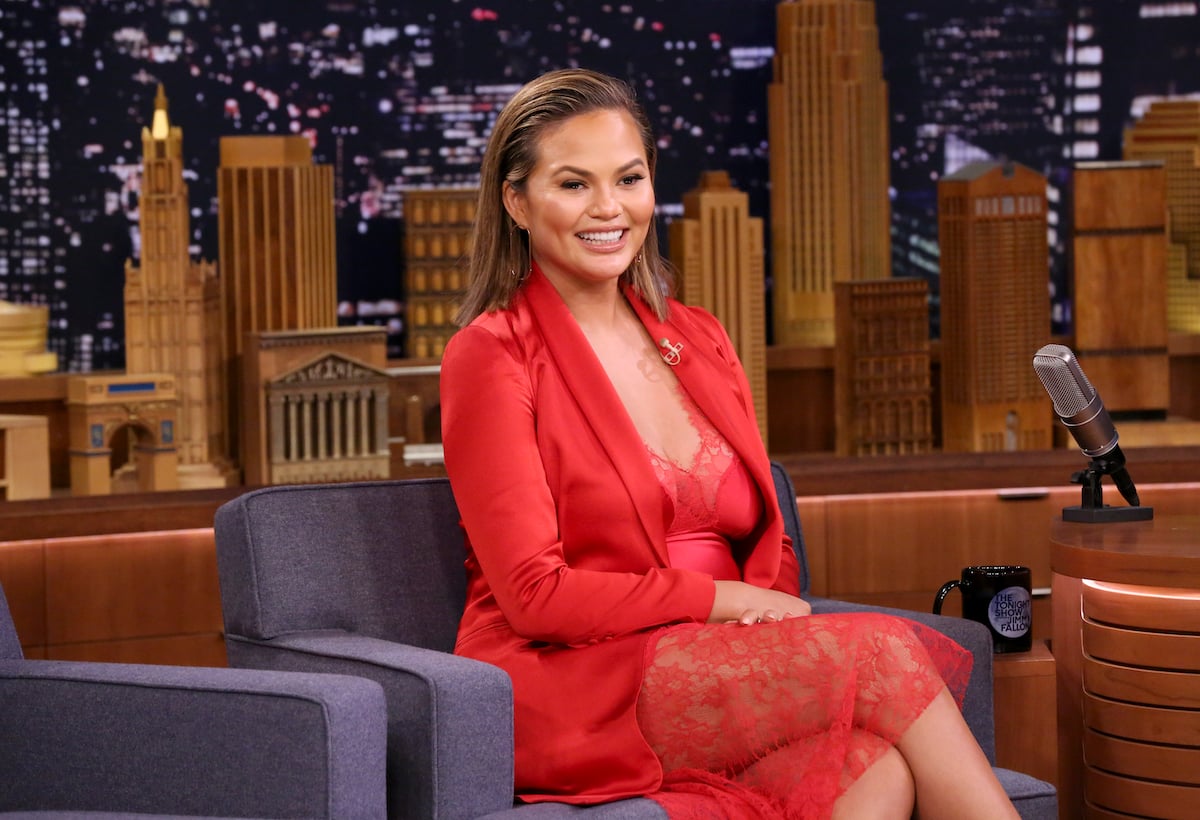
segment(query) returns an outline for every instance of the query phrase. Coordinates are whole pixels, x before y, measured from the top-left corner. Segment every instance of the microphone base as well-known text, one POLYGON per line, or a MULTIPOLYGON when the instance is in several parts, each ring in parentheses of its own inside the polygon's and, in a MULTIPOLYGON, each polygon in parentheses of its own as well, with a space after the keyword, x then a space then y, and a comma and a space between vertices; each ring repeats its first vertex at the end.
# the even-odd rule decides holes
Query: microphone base
POLYGON ((1106 523, 1153 520, 1153 508, 1148 506, 1132 506, 1116 507, 1112 506, 1092 507, 1077 505, 1062 508, 1062 519, 1069 522, 1090 523, 1106 523))

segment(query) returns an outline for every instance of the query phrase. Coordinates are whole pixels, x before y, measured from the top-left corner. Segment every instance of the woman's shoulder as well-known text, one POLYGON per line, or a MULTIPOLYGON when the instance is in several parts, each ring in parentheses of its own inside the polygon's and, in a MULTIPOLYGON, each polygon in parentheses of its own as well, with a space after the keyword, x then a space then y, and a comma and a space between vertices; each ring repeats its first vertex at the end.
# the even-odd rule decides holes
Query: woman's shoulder
POLYGON ((696 305, 688 305, 673 298, 668 301, 668 320, 685 331, 700 332, 713 338, 717 341, 723 341, 727 334, 719 319, 707 309, 696 305))
POLYGON ((515 302, 512 306, 482 313, 456 332, 449 340, 442 358, 443 371, 465 357, 475 361, 480 355, 503 356, 519 358, 528 343, 530 325, 520 302, 515 302))

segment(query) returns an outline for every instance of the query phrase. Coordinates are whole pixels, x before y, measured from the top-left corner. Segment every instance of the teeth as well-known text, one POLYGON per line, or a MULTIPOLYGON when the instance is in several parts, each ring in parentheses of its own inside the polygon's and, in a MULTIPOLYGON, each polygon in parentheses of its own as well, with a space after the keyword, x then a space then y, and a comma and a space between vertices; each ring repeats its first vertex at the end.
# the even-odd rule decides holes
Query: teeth
POLYGON ((613 230, 609 231, 580 233, 578 236, 585 241, 600 243, 617 241, 622 234, 622 230, 613 230))

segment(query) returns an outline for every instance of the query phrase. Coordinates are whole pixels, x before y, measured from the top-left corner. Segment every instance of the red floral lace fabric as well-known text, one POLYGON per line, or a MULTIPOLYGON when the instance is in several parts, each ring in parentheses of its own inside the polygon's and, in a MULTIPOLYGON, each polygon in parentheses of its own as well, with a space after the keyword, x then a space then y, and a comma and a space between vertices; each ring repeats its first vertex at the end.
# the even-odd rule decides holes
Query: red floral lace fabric
MULTIPOLYGON (((641 730, 664 766, 663 790, 650 796, 675 820, 816 820, 830 817, 835 799, 892 745, 945 686, 961 704, 971 667, 970 654, 937 631, 911 621, 875 613, 817 615, 749 626, 690 624, 667 628, 651 646, 636 712, 641 730)), ((681 389, 679 394, 701 439, 693 464, 685 468, 648 449, 658 477, 676 512, 667 532, 672 564, 711 572, 717 578, 740 578, 726 539, 747 532, 760 513, 757 494, 736 455, 681 389)))
POLYGON ((651 796, 676 820, 719 817, 728 820, 813 820, 830 817, 835 799, 901 736, 944 686, 961 702, 971 668, 971 656, 943 635, 914 622, 873 612, 811 616, 755 625, 683 625, 667 629, 653 646, 637 707, 641 731, 662 762, 665 776, 662 791, 651 796))
POLYGON ((705 572, 720 580, 741 580, 741 574, 729 548, 729 539, 741 537, 752 530, 761 514, 761 503, 752 479, 737 455, 682 387, 676 385, 675 392, 698 436, 699 444, 689 464, 684 466, 646 446, 647 452, 660 484, 674 511, 666 533, 671 566, 705 572))

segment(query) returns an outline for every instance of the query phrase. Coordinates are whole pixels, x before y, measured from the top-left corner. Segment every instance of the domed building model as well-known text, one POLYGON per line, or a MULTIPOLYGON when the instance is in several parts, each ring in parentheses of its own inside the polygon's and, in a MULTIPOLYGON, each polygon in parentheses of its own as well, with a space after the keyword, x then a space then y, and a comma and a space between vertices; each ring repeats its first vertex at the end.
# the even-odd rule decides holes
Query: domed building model
POLYGON ((24 376, 56 371, 58 366, 57 356, 54 352, 46 350, 48 334, 49 308, 45 306, 29 306, 0 301, 0 376, 24 376))

